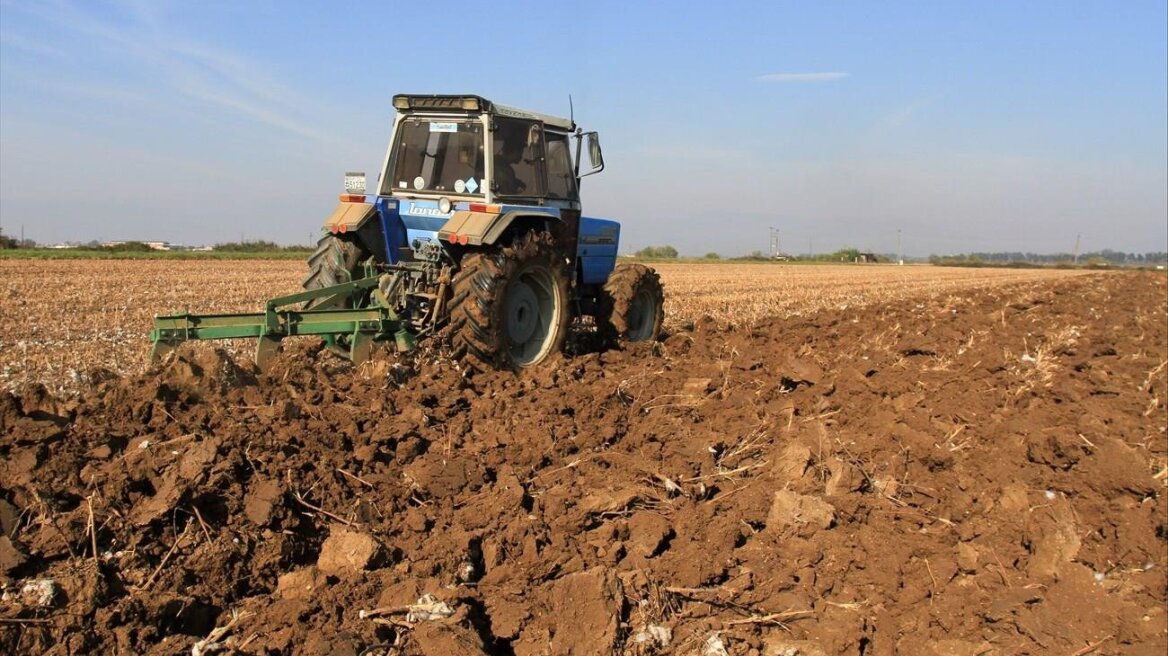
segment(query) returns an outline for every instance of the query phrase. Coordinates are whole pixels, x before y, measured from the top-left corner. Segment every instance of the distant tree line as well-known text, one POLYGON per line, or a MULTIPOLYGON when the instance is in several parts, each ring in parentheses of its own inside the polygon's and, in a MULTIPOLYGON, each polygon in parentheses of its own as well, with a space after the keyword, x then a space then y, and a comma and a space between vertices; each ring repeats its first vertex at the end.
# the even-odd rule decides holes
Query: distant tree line
POLYGON ((872 262, 893 259, 886 256, 876 256, 870 253, 866 253, 854 247, 845 247, 831 253, 818 253, 810 255, 797 255, 780 254, 774 257, 760 250, 756 250, 745 256, 737 257, 732 259, 743 261, 768 261, 773 259, 824 262, 845 262, 850 263, 862 261, 872 262))
POLYGON ((152 252, 156 250, 146 243, 141 241, 134 241, 134 240, 105 245, 95 240, 83 244, 69 247, 73 250, 119 253, 126 252, 152 252))
POLYGON ((809 259, 814 261, 833 262, 856 262, 861 260, 862 256, 867 255, 855 247, 845 247, 833 252, 816 254, 804 259, 809 259))
MULTIPOLYGON (((830 253, 823 253, 807 256, 798 256, 782 254, 775 257, 758 249, 746 255, 728 258, 735 261, 748 261, 797 260, 831 262, 872 262, 890 260, 895 257, 885 255, 877 256, 852 247, 846 247, 830 253)), ((663 246, 648 246, 635 252, 634 257, 645 259, 675 259, 679 257, 679 252, 672 245, 663 246)), ((709 260, 722 260, 722 255, 714 251, 703 254, 702 259, 709 260)))
POLYGON ((213 246, 213 251, 248 253, 293 252, 305 252, 313 250, 311 246, 300 245, 282 246, 270 241, 262 240, 218 243, 213 246))
POLYGON ((756 250, 746 255, 732 258, 733 260, 760 261, 766 261, 771 259, 769 255, 760 250, 756 250))
MULTIPOLYGON (((301 252, 310 252, 314 247, 303 245, 282 246, 270 241, 258 240, 250 241, 218 243, 211 249, 220 252, 253 253, 301 252)), ((98 241, 94 240, 82 244, 70 245, 70 250, 125 253, 130 252, 155 252, 156 250, 146 243, 141 241, 128 241, 105 245, 98 241)), ((31 239, 19 240, 0 233, 0 249, 38 249, 38 244, 31 239)))
POLYGON ((116 244, 106 245, 97 244, 91 242, 83 248, 87 250, 94 250, 112 252, 152 252, 156 250, 144 242, 132 240, 116 244))
POLYGON ((8 236, 0 232, 0 249, 29 249, 36 248, 37 244, 33 240, 27 239, 23 240, 8 236))
MULTIPOLYGON (((1035 265, 1068 264, 1076 261, 1075 256, 1069 253, 1043 254, 1024 252, 974 252, 974 253, 951 255, 930 255, 929 262, 935 264, 962 265, 992 264, 997 265, 1007 264, 1016 265, 1031 264, 1035 265)), ((1122 266, 1126 265, 1142 266, 1162 264, 1168 261, 1168 252, 1131 253, 1105 249, 1081 254, 1077 258, 1078 264, 1088 264, 1122 266)))
POLYGON ((667 245, 658 247, 653 246, 649 246, 636 251, 635 256, 639 258, 650 259, 674 259, 678 257, 679 253, 674 247, 667 245))

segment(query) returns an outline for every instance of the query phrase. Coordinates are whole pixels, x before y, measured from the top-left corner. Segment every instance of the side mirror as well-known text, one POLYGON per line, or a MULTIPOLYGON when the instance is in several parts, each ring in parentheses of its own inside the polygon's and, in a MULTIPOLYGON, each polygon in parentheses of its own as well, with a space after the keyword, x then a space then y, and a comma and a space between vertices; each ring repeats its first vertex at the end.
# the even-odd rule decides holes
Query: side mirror
POLYGON ((596 169, 602 169, 604 166, 603 157, 597 132, 591 132, 587 134, 587 146, 591 168, 596 169))
POLYGON ((603 157, 599 141, 598 133, 594 132, 583 133, 577 130, 577 148, 576 153, 575 168, 577 180, 583 177, 597 173, 603 170, 604 166, 603 157), (590 165, 590 170, 585 173, 581 173, 580 166, 585 137, 590 165))

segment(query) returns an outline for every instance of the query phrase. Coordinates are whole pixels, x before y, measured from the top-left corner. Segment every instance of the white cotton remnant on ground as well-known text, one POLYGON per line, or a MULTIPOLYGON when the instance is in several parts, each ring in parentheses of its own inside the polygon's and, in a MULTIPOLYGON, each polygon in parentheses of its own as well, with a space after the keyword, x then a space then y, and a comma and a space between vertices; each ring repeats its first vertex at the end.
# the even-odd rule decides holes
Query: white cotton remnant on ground
POLYGON ((35 579, 27 582, 22 586, 20 594, 22 602, 27 605, 43 608, 51 606, 56 595, 57 589, 56 582, 51 579, 35 579))
POLYGON ((653 624, 649 624, 636 632, 632 638, 633 642, 640 644, 653 644, 659 647, 664 647, 668 646, 672 639, 672 632, 670 628, 664 626, 653 624))
POLYGON ((449 605, 437 599, 432 595, 427 594, 417 600, 417 603, 411 606, 407 618, 407 622, 414 623, 420 621, 439 620, 453 615, 454 611, 449 605))
POLYGON ((708 637, 704 645, 703 656, 729 656, 729 653, 725 645, 718 632, 714 632, 708 637))

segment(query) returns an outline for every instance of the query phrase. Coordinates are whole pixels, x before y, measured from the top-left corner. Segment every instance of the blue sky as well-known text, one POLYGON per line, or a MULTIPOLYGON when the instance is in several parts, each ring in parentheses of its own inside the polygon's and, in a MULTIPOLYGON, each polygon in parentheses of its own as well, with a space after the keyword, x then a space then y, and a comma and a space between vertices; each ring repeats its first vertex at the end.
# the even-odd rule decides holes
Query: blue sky
POLYGON ((1081 233, 1083 250, 1163 251, 1168 243, 1168 24, 1166 2, 954 2, 572 3, 220 2, 0 0, 0 225, 41 242, 99 239, 159 239, 191 244, 250 239, 306 244, 335 204, 345 170, 378 171, 390 133, 393 93, 477 93, 505 103, 566 116, 571 93, 578 123, 601 134, 608 169, 582 184, 586 213, 623 221, 622 251, 667 243, 688 254, 767 251, 770 226, 778 229, 787 252, 828 251, 847 246, 894 253, 899 229, 906 255, 983 251, 1069 251, 1081 233))

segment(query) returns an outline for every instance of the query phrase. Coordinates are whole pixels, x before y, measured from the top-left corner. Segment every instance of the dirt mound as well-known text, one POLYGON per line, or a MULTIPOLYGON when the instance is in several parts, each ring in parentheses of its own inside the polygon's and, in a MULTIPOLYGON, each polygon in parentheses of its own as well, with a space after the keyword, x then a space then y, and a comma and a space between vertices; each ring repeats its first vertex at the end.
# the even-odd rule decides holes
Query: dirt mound
POLYGON ((64 402, 37 388, 0 397, 0 651, 10 653, 275 654, 879 654, 1088 653, 1163 653, 1168 646, 1168 521, 1165 508, 1168 292, 1163 275, 1101 275, 848 310, 734 328, 703 321, 659 344, 569 357, 539 372, 468 375, 433 353, 352 368, 307 343, 293 345, 265 375, 218 352, 182 355, 138 378, 97 377, 90 393, 64 402))

